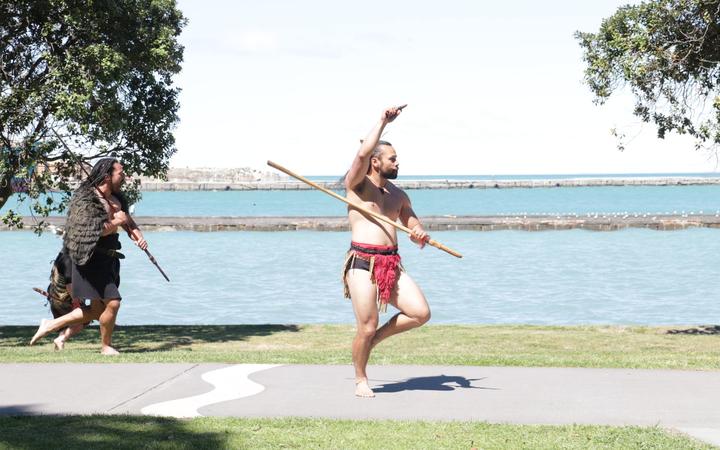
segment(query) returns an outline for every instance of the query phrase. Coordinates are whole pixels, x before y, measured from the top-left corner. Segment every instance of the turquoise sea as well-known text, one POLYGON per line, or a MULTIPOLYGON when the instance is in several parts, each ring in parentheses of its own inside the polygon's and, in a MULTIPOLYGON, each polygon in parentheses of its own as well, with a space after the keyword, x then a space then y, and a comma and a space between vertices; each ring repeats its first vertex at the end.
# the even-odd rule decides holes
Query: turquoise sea
MULTIPOLYGON (((568 179, 613 179, 617 178, 624 179, 649 178, 717 178, 720 174, 719 172, 700 172, 688 173, 678 172, 676 173, 594 173, 590 174, 586 173, 570 174, 525 174, 521 175, 509 174, 456 175, 399 175, 397 180, 490 180, 494 181, 501 180, 545 180, 568 179)), ((308 178, 314 181, 334 181, 340 178, 340 175, 320 176, 312 176, 311 174, 308 178)))
MULTIPOLYGON (((576 230, 532 232, 516 231, 477 232, 465 231, 435 233, 432 237, 465 254, 459 260, 431 247, 420 251, 405 238, 400 239, 404 265, 425 292, 433 311, 432 323, 629 324, 691 324, 720 322, 720 276, 720 229, 664 231, 633 229, 611 232, 576 230)), ((121 291, 124 297, 119 324, 353 323, 351 304, 342 298, 340 267, 350 238, 347 232, 296 232, 147 232, 152 251, 172 279, 168 284, 140 251, 123 236, 126 258, 123 262, 121 291)), ((625 187, 462 190, 408 190, 418 215, 625 212, 716 214, 720 209, 720 186, 625 187)), ((202 216, 245 216, 344 215, 344 205, 316 191, 226 191, 220 192, 147 192, 136 208, 135 215, 202 216)), ((49 314, 41 296, 31 291, 32 286, 46 287, 51 263, 62 242, 48 233, 39 238, 30 232, 0 232, 0 251, 6 264, 0 274, 0 325, 33 324, 49 314)))
MULTIPOLYGON (((690 324, 720 322, 720 276, 720 230, 694 229, 668 232, 634 229, 612 232, 595 232, 580 230, 532 232, 516 231, 480 232, 463 231, 434 233, 434 238, 464 253, 464 259, 454 258, 434 248, 417 249, 406 238, 400 241, 405 268, 424 290, 433 311, 432 323, 631 324, 690 324)), ((124 298, 118 323, 123 324, 353 323, 353 315, 349 302, 343 299, 339 272, 350 237, 345 232, 166 232, 146 233, 153 253, 172 280, 168 284, 140 251, 122 237, 127 257, 123 262, 121 292, 124 298)), ((30 290, 33 286, 46 287, 51 261, 61 246, 60 240, 50 235, 38 237, 29 232, 1 232, 0 239, 5 266, 1 274, 0 325, 37 323, 40 318, 49 316, 42 297, 30 290)))
MULTIPOLYGON (((428 189, 408 190, 414 209, 418 215, 572 214, 605 213, 641 213, 664 214, 698 213, 713 214, 720 212, 720 185, 694 185, 690 186, 612 186, 590 187, 479 189, 428 189)), ((134 214, 142 216, 340 216, 346 213, 345 205, 322 192, 310 190, 294 191, 196 191, 144 192, 141 200, 135 207, 134 214)), ((2 210, 12 208, 24 215, 30 215, 29 205, 25 202, 19 205, 12 198, 2 210)))

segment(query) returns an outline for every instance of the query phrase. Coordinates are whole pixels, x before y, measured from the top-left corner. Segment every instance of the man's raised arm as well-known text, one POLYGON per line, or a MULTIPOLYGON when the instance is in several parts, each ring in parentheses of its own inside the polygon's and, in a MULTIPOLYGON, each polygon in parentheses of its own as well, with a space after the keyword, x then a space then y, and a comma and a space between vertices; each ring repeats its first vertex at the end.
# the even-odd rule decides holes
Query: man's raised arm
POLYGON ((372 154, 379 141, 383 131, 386 125, 394 120, 401 112, 406 105, 396 107, 390 107, 384 110, 380 119, 362 142, 357 154, 345 178, 345 185, 346 189, 351 190, 355 188, 363 181, 368 169, 372 154))

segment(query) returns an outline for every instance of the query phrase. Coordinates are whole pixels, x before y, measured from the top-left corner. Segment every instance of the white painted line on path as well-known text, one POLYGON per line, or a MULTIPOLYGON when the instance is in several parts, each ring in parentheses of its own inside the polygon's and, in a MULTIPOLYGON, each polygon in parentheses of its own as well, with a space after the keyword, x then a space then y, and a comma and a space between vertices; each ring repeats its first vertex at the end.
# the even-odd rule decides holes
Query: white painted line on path
POLYGON ((697 439, 716 446, 720 446, 720 429, 714 428, 696 428, 680 427, 676 430, 691 436, 697 439))
POLYGON ((264 391, 265 387, 249 379, 248 375, 264 370, 281 366, 277 364, 240 364, 204 373, 200 378, 214 386, 213 390, 204 394, 149 405, 141 409, 142 414, 149 415, 182 418, 200 417, 198 409, 216 403, 252 396, 264 391))

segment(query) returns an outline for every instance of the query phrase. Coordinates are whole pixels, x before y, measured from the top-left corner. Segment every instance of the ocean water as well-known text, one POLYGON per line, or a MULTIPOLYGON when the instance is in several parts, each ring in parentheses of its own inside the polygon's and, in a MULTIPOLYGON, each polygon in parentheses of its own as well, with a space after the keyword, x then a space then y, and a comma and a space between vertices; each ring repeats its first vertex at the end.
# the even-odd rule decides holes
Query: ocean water
MULTIPOLYGON (((418 215, 491 215, 620 213, 659 214, 703 213, 708 214, 720 213, 720 185, 693 185, 689 186, 619 186, 540 188, 485 189, 430 189, 408 190, 414 209, 418 215)), ((182 191, 144 192, 141 200, 135 207, 134 215, 147 216, 339 216, 347 213, 344 204, 321 192, 312 190, 296 191, 182 191)), ((19 205, 13 197, 0 212, 11 208, 24 215, 30 215, 29 203, 25 202, 19 205)))
MULTIPOLYGON (((432 323, 531 324, 703 324, 720 322, 720 276, 720 230, 691 229, 668 232, 632 229, 612 232, 596 232, 581 230, 536 232, 504 231, 485 233, 459 231, 434 233, 433 238, 465 254, 463 259, 454 258, 434 248, 417 249, 405 238, 400 239, 404 266, 426 294, 433 312, 432 323)), ((147 232, 150 249, 171 278, 168 284, 140 251, 122 237, 127 257, 123 262, 121 292, 124 297, 118 320, 119 325, 149 324, 354 323, 350 302, 342 298, 340 268, 349 239, 349 233, 302 232, 147 232)), ((46 287, 51 263, 62 242, 50 234, 38 237, 29 232, 4 232, 0 234, 0 249, 5 263, 0 275, 0 325, 37 324, 40 318, 50 316, 42 297, 30 290, 33 286, 46 287)))
MULTIPOLYGON (((649 178, 716 178, 720 176, 720 172, 702 172, 698 173, 601 173, 589 174, 585 173, 575 174, 530 174, 518 175, 496 174, 470 175, 402 175, 398 176, 398 180, 488 180, 494 181, 501 180, 547 180, 570 179, 626 179, 649 178)), ((315 181, 334 181, 339 179, 340 175, 326 176, 313 176, 311 175, 306 178, 315 181)))

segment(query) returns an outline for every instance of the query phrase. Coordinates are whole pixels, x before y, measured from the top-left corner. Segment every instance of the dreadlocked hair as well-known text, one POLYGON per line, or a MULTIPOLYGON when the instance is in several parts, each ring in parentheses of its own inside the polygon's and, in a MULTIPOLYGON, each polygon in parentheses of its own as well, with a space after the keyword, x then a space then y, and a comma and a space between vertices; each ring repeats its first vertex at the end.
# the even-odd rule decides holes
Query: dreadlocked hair
POLYGON ((114 164, 119 162, 117 159, 109 157, 103 158, 96 162, 91 171, 88 177, 84 180, 82 184, 84 185, 96 187, 100 185, 104 179, 106 175, 111 174, 113 170, 114 164))
MULTIPOLYGON (((98 187, 103 181, 106 175, 111 175, 114 169, 114 164, 120 162, 115 158, 108 157, 100 159, 96 162, 87 178, 83 182, 80 186, 89 187, 98 187)), ((121 210, 127 213, 129 212, 129 204, 125 196, 121 192, 113 193, 113 195, 121 202, 121 210)))

